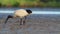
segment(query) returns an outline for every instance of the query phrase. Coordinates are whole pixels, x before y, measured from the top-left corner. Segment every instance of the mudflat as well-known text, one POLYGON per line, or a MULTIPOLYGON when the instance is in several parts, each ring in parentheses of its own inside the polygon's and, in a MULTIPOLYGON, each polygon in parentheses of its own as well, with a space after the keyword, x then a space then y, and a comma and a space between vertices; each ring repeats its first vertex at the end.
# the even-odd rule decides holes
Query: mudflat
POLYGON ((60 34, 60 15, 45 15, 41 14, 43 15, 38 14, 38 15, 35 14, 33 15, 28 16, 26 20, 26 24, 24 25, 20 25, 19 18, 11 19, 8 20, 6 24, 4 24, 4 22, 6 18, 4 17, 2 18, 1 16, 0 21, 0 34, 60 34))

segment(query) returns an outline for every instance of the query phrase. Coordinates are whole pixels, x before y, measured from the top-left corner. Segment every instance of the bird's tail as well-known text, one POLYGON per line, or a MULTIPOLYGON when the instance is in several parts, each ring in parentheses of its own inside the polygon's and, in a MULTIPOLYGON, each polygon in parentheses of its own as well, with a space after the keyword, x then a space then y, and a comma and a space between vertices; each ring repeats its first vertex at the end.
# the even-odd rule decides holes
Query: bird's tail
POLYGON ((9 15, 8 16, 5 22, 5 24, 6 24, 9 18, 13 18, 13 16, 9 15))

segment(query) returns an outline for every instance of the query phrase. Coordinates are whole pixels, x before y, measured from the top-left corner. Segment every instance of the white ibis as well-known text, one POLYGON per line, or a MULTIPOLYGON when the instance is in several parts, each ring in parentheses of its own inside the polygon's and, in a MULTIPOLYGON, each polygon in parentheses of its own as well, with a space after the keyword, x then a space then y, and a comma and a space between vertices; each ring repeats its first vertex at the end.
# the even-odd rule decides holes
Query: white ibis
POLYGON ((24 10, 26 9, 18 9, 20 10, 16 10, 13 15, 12 17, 12 15, 8 15, 7 20, 6 18, 5 24, 6 24, 9 18, 14 18, 19 17, 20 19, 20 25, 21 25, 25 24, 26 17, 32 13, 32 11, 28 9, 24 10), (22 19, 22 18, 25 18, 24 22, 22 19))

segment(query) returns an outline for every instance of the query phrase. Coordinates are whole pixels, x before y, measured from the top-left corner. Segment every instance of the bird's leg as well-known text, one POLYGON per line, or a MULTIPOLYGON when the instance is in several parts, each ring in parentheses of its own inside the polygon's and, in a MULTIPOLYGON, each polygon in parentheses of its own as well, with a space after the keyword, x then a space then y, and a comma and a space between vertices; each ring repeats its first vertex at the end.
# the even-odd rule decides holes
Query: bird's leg
POLYGON ((20 20, 20 25, 22 25, 22 17, 20 20))
POLYGON ((25 25, 26 21, 26 17, 27 19, 26 15, 24 18, 23 25, 25 25))

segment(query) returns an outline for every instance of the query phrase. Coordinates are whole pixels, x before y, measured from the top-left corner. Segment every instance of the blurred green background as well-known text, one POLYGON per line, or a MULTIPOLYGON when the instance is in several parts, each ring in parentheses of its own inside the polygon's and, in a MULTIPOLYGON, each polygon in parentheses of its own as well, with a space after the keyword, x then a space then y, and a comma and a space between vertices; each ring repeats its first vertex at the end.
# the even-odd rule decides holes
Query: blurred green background
POLYGON ((60 7, 60 0, 0 0, 0 7, 60 7))

